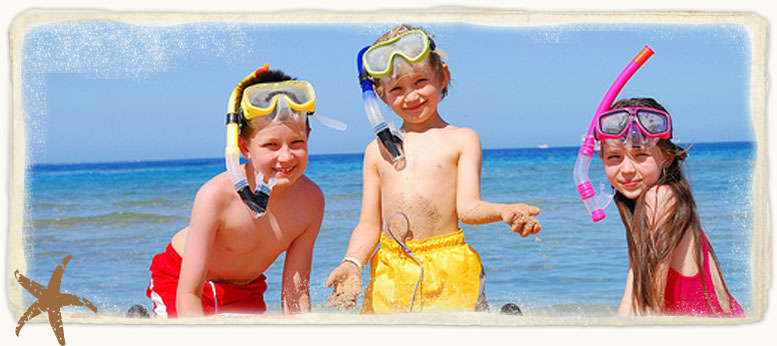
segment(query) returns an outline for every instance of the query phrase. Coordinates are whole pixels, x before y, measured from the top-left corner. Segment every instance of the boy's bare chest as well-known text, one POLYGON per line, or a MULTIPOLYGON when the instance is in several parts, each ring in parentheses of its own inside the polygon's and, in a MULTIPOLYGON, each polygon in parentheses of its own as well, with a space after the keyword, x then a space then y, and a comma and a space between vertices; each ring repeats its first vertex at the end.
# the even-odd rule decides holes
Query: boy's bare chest
POLYGON ((253 218, 250 210, 237 196, 234 201, 225 207, 212 245, 208 262, 208 280, 222 281, 240 283, 249 282, 262 273, 309 227, 313 214, 301 207, 293 208, 297 203, 297 199, 271 199, 267 214, 257 219, 253 218))
POLYGON ((259 219, 247 218, 242 218, 238 220, 226 220, 222 228, 217 236, 217 244, 222 245, 226 249, 235 251, 244 250, 250 250, 257 247, 262 247, 266 249, 270 249, 275 247, 286 248, 288 244, 302 232, 302 220, 297 220, 284 216, 277 216, 269 211, 266 215, 259 219))
POLYGON ((421 143, 411 143, 405 147, 405 159, 403 165, 391 165, 384 161, 380 168, 380 174, 381 186, 391 191, 420 191, 433 191, 446 188, 455 183, 457 175, 458 152, 450 148, 445 148, 441 142, 439 148, 427 142, 421 143))
POLYGON ((268 259, 264 257, 271 257, 270 262, 281 253, 287 249, 293 240, 297 238, 304 231, 306 218, 287 212, 283 213, 276 213, 271 209, 262 217, 257 219, 251 218, 248 208, 241 204, 232 205, 231 218, 224 219, 214 242, 214 254, 229 255, 234 258, 242 257, 260 261, 268 259))
MULTIPOLYGON (((406 166, 400 169, 390 166, 385 167, 380 175, 381 198, 382 214, 384 221, 392 212, 400 211, 406 215, 410 221, 412 232, 409 238, 421 239, 454 231, 457 226, 457 219, 455 210, 458 154, 440 147, 433 150, 414 150, 410 148, 406 152, 406 166)), ((402 229, 406 229, 404 225, 400 225, 402 229)))

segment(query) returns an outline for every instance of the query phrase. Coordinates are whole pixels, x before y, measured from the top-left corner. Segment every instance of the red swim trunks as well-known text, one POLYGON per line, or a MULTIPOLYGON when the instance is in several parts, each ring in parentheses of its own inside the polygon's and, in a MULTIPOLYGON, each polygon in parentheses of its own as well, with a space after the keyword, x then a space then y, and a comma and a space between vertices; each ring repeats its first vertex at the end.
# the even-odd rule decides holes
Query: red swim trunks
MULTIPOLYGON (((202 297, 202 303, 204 314, 209 315, 228 313, 242 313, 259 314, 266 311, 266 305, 262 296, 267 288, 265 275, 261 275, 253 281, 244 285, 206 281, 203 288, 202 297)), ((151 279, 146 291, 146 296, 152 300, 154 305, 153 311, 157 317, 172 318, 177 317, 176 304, 176 295, 182 259, 169 243, 165 251, 154 256, 150 267, 151 279)))

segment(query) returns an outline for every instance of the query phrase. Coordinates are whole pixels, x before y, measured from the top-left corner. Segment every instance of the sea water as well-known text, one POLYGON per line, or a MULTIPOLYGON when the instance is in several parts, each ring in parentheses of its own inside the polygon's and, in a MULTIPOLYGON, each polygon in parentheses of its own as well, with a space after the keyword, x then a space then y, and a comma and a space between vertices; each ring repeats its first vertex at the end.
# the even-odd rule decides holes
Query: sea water
MULTIPOLYGON (((133 304, 153 305, 144 295, 150 276, 148 269, 153 255, 163 251, 175 233, 187 226, 194 197, 200 185, 225 170, 223 158, 191 160, 33 165, 26 170, 23 237, 27 266, 25 275, 45 286, 54 269, 66 255, 72 255, 62 280, 62 291, 84 297, 95 303, 101 314, 121 315, 133 304)), ((530 204, 541 208, 542 230, 535 236, 521 238, 501 222, 478 226, 462 225, 468 242, 479 252, 487 275, 486 295, 493 312, 506 303, 516 303, 526 314, 557 316, 613 316, 623 293, 628 265, 625 232, 616 208, 612 206, 606 209, 607 219, 597 223, 592 222, 574 187, 572 172, 578 147, 484 150, 481 189, 482 198, 489 202, 530 204)), ((753 234, 753 177, 756 149, 753 142, 697 143, 691 147, 686 167, 704 230, 713 245, 729 290, 747 312, 752 311, 751 243, 753 234)), ((361 203, 361 154, 311 155, 306 174, 322 188, 326 202, 324 220, 314 249, 310 279, 310 290, 313 312, 336 312, 325 305, 332 289, 324 286, 326 278, 344 256, 351 232, 358 222, 361 203)), ((280 291, 284 258, 282 254, 266 272, 268 287, 265 297, 269 314, 281 314, 280 291)), ((601 160, 594 159, 590 171, 591 180, 598 189, 599 182, 605 182, 601 160)), ((364 288, 369 280, 369 270, 365 269, 362 274, 364 288)), ((24 301, 31 301, 33 297, 25 292, 24 301)))

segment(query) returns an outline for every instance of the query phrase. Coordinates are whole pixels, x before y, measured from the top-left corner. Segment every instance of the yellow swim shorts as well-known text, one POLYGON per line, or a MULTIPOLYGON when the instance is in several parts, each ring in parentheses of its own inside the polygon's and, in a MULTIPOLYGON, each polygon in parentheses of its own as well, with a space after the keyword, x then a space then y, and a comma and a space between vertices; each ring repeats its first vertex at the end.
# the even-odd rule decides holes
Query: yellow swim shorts
MULTIPOLYGON (((423 278, 418 288, 412 312, 473 311, 487 309, 484 292, 485 275, 478 253, 464 241, 464 233, 459 230, 452 233, 423 240, 410 240, 406 242, 411 251, 423 264, 423 278)), ((365 291, 363 306, 360 313, 385 313, 408 312, 420 271, 420 265, 411 257, 391 238, 381 234, 380 241, 380 248, 370 261, 370 282, 365 291)))

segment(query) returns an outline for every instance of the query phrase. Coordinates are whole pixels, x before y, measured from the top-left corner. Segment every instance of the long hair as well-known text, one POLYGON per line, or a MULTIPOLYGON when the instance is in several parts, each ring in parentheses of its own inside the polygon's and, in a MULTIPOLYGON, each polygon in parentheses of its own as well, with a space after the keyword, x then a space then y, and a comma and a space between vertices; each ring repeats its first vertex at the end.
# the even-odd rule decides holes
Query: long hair
MULTIPOLYGON (((671 158, 671 162, 661 173, 655 185, 669 187, 673 192, 675 203, 668 211, 664 222, 653 232, 645 207, 646 189, 633 201, 619 192, 615 195, 614 200, 626 230, 628 253, 633 272, 633 310, 638 314, 661 314, 665 304, 663 299, 666 287, 657 287, 655 271, 659 262, 672 254, 687 232, 692 232, 694 237, 693 255, 703 283, 706 275, 703 269, 702 244, 702 230, 695 202, 692 196, 691 189, 683 171, 683 162, 687 156, 687 150, 665 139, 660 139, 656 144, 663 153, 671 158)), ((651 98, 634 98, 616 102, 611 108, 634 107, 648 107, 665 111, 667 110, 651 98)), ((707 243, 722 281, 717 259, 708 240, 707 243)), ((710 298, 706 285, 702 285, 706 303, 710 306, 710 298)), ((728 292, 724 281, 724 289, 728 292)))

